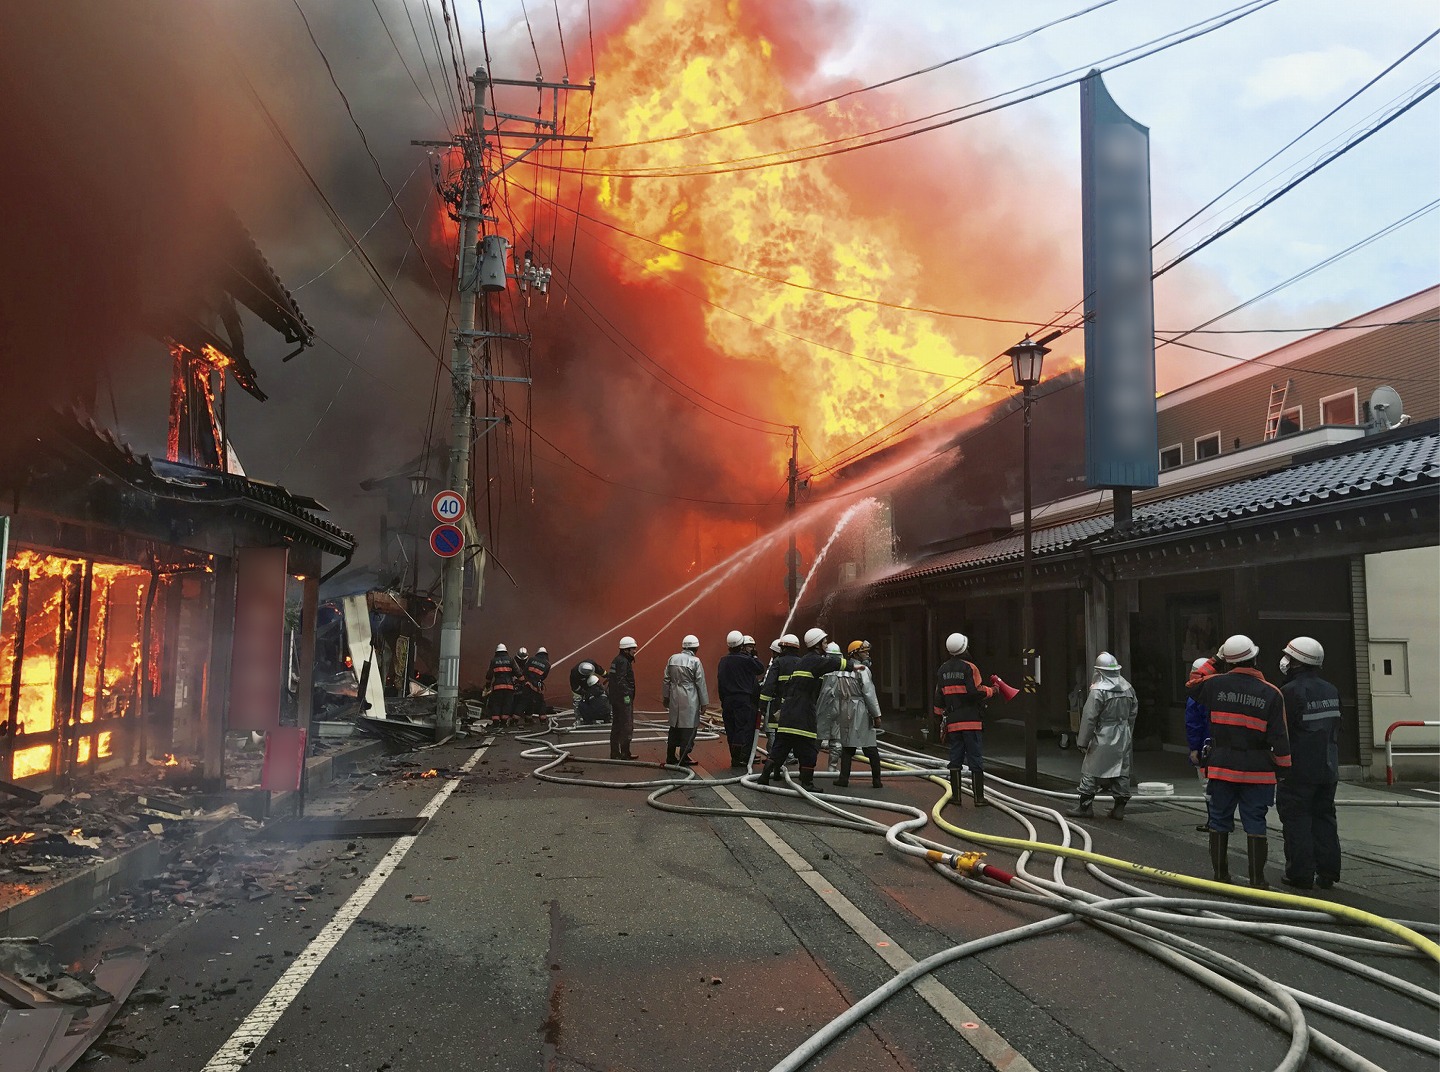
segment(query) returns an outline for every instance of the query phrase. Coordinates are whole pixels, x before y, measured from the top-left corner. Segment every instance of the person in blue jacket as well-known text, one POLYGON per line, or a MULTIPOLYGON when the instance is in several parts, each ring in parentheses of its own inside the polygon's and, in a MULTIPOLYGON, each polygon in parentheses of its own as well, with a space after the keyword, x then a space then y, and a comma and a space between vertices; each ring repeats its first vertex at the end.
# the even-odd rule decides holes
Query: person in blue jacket
MULTIPOLYGON (((1209 711, 1192 696, 1187 696, 1185 708, 1185 729, 1190 761, 1195 768, 1202 787, 1206 784, 1205 757, 1210 737, 1210 722, 1209 711)), ((1216 672, 1212 659, 1202 657, 1193 661, 1190 674, 1190 684, 1200 676, 1208 676, 1216 672)), ((1208 832, 1208 822, 1195 826, 1196 832, 1208 832)))

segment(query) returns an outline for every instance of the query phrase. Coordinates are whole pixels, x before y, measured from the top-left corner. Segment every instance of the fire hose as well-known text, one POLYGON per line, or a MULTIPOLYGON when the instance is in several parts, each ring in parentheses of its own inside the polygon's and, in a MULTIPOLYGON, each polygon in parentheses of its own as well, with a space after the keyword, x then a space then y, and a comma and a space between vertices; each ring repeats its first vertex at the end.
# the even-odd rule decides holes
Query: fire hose
MULTIPOLYGON (((1359 953, 1440 958, 1440 946, 1419 933, 1430 925, 1395 920, 1324 900, 1229 885, 1093 853, 1089 832, 1051 808, 1023 803, 996 790, 987 797, 1027 828, 1027 838, 1004 837, 957 827, 940 815, 951 789, 935 772, 945 761, 903 748, 886 747, 884 765, 889 775, 926 778, 944 790, 930 812, 895 802, 809 791, 785 778, 790 787, 759 786, 750 771, 727 778, 704 778, 689 768, 665 768, 675 775, 641 781, 599 781, 556 774, 553 769, 574 756, 573 749, 607 742, 572 738, 584 730, 553 718, 547 730, 521 736, 537 745, 523 755, 546 760, 534 773, 545 781, 651 791, 646 803, 668 812, 808 823, 881 834, 896 851, 924 860, 945 878, 974 893, 1010 898, 1056 911, 1056 917, 962 944, 918 963, 863 999, 796 1049, 774 1069, 798 1069, 879 1006, 923 976, 955 960, 1069 926, 1082 919, 1162 960, 1290 1034, 1290 1045, 1277 1071, 1298 1068, 1310 1048, 1343 1068, 1374 1071, 1378 1066, 1305 1023, 1303 1004, 1424 1053, 1440 1054, 1434 1039, 1281 984, 1227 956, 1155 925, 1256 934, 1416 1000, 1436 1006, 1440 998, 1408 981, 1325 949, 1318 942, 1359 953), (662 799, 676 790, 738 784, 755 790, 803 798, 824 814, 676 804, 662 799), (950 835, 983 845, 1020 852, 1014 875, 984 860, 984 852, 963 851, 917 835, 931 821, 950 835), (1236 905, 1198 898, 1159 897, 1107 873, 1105 867, 1160 882, 1260 902, 1236 905), (1083 862, 1087 871, 1126 896, 1108 898, 1065 884, 1061 871, 1066 858, 1083 862), (1310 924, 1338 922, 1367 926, 1399 940, 1399 944, 1324 930, 1310 924), (1031 876, 1026 863, 1035 854, 1054 855, 1055 880, 1031 876), (1040 840, 1025 812, 1058 824, 1062 834, 1059 843, 1040 840), (908 816, 890 825, 845 809, 844 803, 908 816), (544 738, 552 731, 571 740, 563 747, 544 738), (1071 828, 1081 831, 1084 849, 1071 844, 1071 828), (1268 1001, 1236 984, 1237 979, 1267 994, 1268 1001)), ((995 778, 991 781, 1041 796, 1073 799, 1076 795, 1033 789, 995 778)), ((584 761, 634 767, 637 762, 586 757, 584 761)), ((718 736, 707 728, 699 739, 718 736)))

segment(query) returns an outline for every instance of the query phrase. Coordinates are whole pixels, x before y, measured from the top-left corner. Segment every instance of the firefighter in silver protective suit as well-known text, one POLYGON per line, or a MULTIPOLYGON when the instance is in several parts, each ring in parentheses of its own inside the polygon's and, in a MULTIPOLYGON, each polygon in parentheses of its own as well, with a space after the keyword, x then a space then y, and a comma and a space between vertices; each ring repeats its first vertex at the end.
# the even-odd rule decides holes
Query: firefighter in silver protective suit
POLYGON ((1066 812, 1073 817, 1093 817, 1093 800, 1103 788, 1111 793, 1113 802, 1108 817, 1119 820, 1123 818, 1125 808, 1131 795, 1131 770, 1134 726, 1138 711, 1138 701, 1133 687, 1120 673, 1121 666, 1111 653, 1101 652, 1095 662, 1096 678, 1092 683, 1083 709, 1076 745, 1086 754, 1082 763, 1078 803, 1066 812))

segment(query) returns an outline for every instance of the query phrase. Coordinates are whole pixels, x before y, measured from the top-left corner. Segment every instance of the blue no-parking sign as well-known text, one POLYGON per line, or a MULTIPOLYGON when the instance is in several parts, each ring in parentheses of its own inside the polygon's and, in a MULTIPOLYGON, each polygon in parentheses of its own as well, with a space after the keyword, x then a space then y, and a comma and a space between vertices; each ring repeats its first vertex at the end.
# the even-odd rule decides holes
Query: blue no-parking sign
POLYGON ((444 558, 450 558, 460 553, 464 545, 464 535, 458 527, 452 524, 442 524, 434 528, 430 536, 430 545, 433 552, 438 556, 444 558))

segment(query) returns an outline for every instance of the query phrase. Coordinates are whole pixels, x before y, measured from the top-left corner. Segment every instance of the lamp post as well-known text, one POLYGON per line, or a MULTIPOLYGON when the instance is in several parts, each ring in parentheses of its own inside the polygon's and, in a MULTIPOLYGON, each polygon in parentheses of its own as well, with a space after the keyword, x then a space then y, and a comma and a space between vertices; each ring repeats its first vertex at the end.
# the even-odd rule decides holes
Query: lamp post
MULTIPOLYGON (((422 522, 413 522, 412 527, 412 583, 411 587, 412 599, 418 590, 418 531, 422 522)), ((413 500, 422 500, 427 493, 430 482, 430 478, 422 472, 418 472, 409 477, 413 500)), ((414 506, 412 502, 412 519, 414 506)))
POLYGON ((1038 705, 1036 697, 1032 573, 1031 407, 1033 402, 1033 389, 1040 381, 1044 355, 1050 351, 1043 343, 1026 338, 1006 352, 1011 359, 1014 382, 1022 388, 1023 410, 1023 530, 1021 618, 1025 737, 1025 766, 1027 783, 1036 784, 1038 772, 1038 705))

